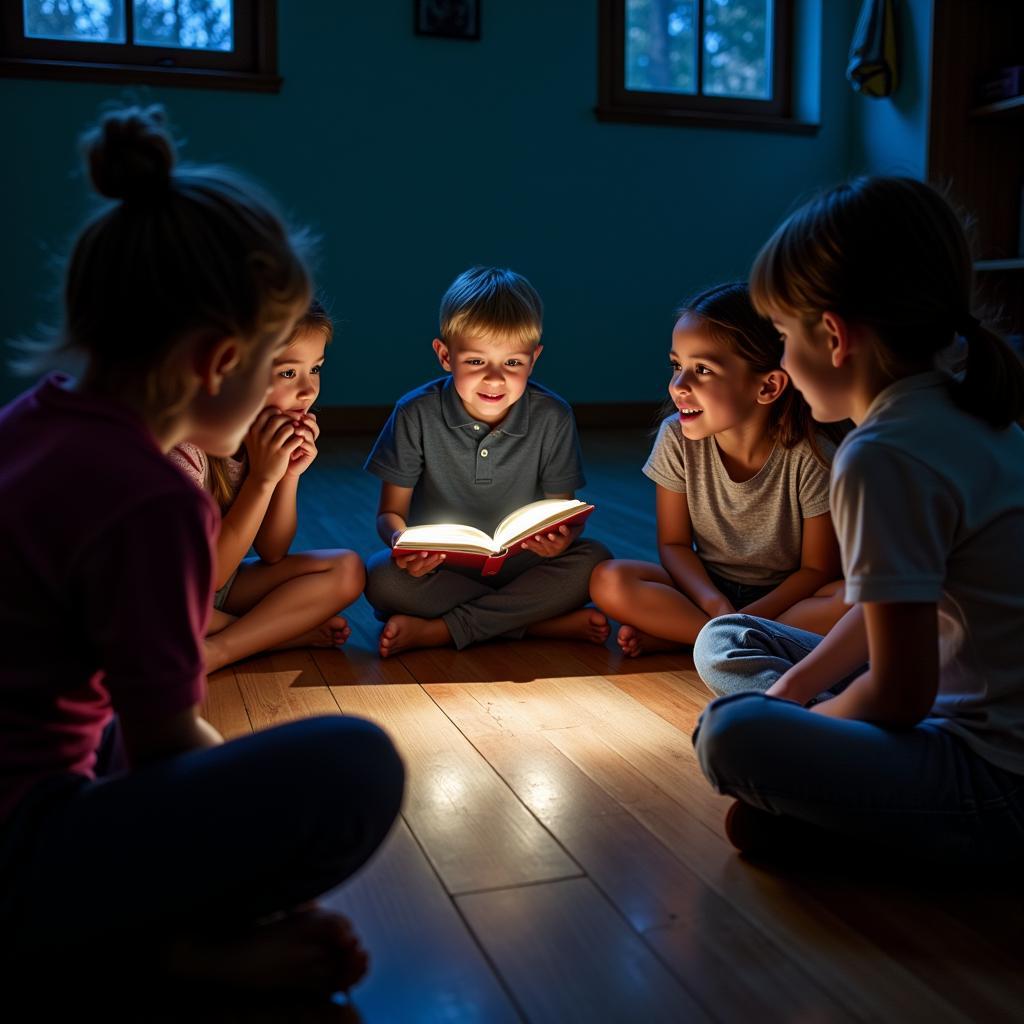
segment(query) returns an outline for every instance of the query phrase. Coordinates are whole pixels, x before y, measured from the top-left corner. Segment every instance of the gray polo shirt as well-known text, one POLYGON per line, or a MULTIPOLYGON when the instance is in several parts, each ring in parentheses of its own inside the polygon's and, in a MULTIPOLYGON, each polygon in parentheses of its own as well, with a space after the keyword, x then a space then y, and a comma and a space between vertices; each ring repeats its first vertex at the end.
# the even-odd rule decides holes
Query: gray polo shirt
POLYGON ((382 480, 398 486, 414 488, 408 525, 454 521, 492 533, 502 518, 519 507, 550 494, 572 493, 585 484, 577 432, 572 410, 564 400, 538 384, 529 382, 523 396, 513 405, 503 421, 493 428, 473 418, 466 410, 453 385, 452 377, 445 375, 401 397, 370 452, 364 468, 382 480))

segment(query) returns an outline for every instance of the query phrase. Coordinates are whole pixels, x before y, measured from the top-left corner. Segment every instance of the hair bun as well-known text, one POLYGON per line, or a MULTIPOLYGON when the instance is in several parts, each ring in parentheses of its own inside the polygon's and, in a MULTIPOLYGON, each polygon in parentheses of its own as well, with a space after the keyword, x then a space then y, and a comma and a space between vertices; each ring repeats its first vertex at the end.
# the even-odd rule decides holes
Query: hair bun
POLYGON ((131 107, 111 112, 103 116, 99 124, 83 136, 83 147, 90 177, 94 187, 101 195, 120 200, 156 198, 168 191, 176 155, 174 145, 164 128, 164 113, 161 107, 155 105, 147 108, 131 107))

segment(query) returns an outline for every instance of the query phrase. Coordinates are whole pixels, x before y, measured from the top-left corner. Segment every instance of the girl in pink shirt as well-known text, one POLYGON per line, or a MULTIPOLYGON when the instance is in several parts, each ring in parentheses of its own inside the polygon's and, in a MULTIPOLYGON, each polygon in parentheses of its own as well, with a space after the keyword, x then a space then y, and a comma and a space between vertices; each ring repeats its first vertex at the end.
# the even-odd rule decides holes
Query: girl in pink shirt
MULTIPOLYGON (((311 298, 308 273, 294 241, 269 203, 228 171, 177 166, 159 108, 113 112, 83 141, 92 184, 110 202, 85 225, 75 244, 66 273, 64 345, 85 363, 78 380, 53 375, 0 411, 0 859, 0 955, 17 981, 39 977, 33 998, 56 991, 116 995, 130 978, 151 986, 167 975, 231 985, 248 992, 287 991, 324 995, 355 983, 366 970, 366 956, 345 919, 310 902, 356 870, 380 844, 400 808, 403 767, 386 735, 369 723, 339 715, 308 719, 227 742, 198 713, 205 694, 204 641, 211 605, 218 513, 211 499, 174 468, 165 455, 186 439, 217 458, 237 452, 266 403, 274 370, 311 298)), ((274 433, 289 462, 310 458, 316 433, 306 421, 288 418, 274 433)))

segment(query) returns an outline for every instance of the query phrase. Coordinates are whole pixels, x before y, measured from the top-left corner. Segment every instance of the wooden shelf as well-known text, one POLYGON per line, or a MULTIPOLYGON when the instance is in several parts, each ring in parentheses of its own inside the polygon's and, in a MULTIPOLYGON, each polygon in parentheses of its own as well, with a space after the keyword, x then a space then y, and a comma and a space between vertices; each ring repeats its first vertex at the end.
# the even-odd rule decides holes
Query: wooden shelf
POLYGON ((1024 257, 1016 257, 1018 258, 997 259, 979 260, 974 263, 974 268, 976 272, 1008 271, 1024 270, 1024 257))
POLYGON ((970 116, 975 119, 986 119, 1020 117, 1024 117, 1024 95, 1023 95, 973 108, 970 112, 970 116))

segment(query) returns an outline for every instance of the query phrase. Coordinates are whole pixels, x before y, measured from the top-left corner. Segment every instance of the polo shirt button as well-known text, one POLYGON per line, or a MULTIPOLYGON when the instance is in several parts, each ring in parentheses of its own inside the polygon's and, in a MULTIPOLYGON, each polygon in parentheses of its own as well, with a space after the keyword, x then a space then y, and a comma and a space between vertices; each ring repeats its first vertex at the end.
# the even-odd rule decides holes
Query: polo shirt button
POLYGON ((480 454, 481 458, 486 458, 488 455, 488 451, 485 447, 485 449, 481 449, 480 454))
POLYGON ((475 424, 474 423, 473 428, 475 431, 479 431, 481 428, 479 424, 475 424))

